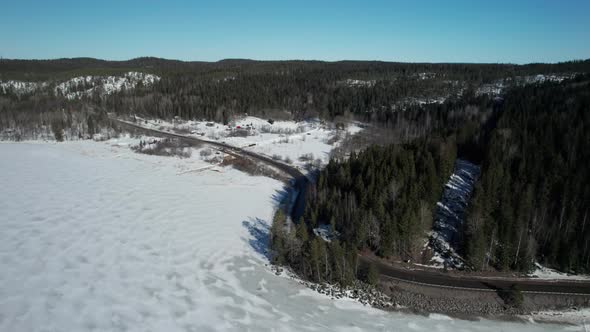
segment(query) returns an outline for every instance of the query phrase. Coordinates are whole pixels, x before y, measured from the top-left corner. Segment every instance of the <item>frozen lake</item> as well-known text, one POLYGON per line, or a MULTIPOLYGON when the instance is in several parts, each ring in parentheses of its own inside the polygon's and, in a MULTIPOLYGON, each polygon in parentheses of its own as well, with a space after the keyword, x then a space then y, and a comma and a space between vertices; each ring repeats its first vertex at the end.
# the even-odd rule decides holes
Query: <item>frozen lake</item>
POLYGON ((421 316, 399 313, 388 313, 366 307, 349 300, 334 300, 310 291, 292 280, 272 274, 262 253, 265 242, 265 228, 272 214, 282 187, 282 183, 263 177, 252 177, 228 168, 217 171, 189 172, 204 166, 202 161, 134 154, 125 146, 87 141, 83 142, 18 144, 2 143, 0 148, 0 331, 150 331, 265 330, 370 331, 583 331, 583 327, 488 321, 464 321, 439 315, 421 316))

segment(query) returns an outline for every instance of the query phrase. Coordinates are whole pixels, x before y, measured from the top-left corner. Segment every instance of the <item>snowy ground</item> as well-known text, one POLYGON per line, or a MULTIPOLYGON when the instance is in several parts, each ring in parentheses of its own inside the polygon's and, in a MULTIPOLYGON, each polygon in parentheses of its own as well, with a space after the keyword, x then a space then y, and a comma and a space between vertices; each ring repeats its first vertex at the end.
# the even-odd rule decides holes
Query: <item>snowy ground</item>
POLYGON ((275 121, 271 124, 265 119, 248 116, 231 121, 228 125, 205 121, 178 121, 170 122, 159 120, 149 120, 139 119, 138 124, 146 127, 160 130, 181 132, 186 135, 214 141, 222 142, 285 161, 302 169, 308 164, 321 165, 325 164, 329 161, 330 151, 335 148, 345 136, 359 132, 361 128, 352 123, 346 128, 339 130, 331 126, 324 124, 318 120, 311 120, 298 122, 292 121, 275 121))
POLYGON ((207 164, 198 158, 185 159, 144 155, 131 152, 126 140, 101 142, 81 141, 56 144, 42 143, 0 143, 0 331, 201 331, 214 330, 341 331, 398 330, 421 331, 583 331, 583 325, 567 326, 488 321, 464 321, 439 315, 419 316, 402 313, 389 313, 366 307, 350 300, 334 300, 314 292, 287 278, 274 275, 267 266, 264 254, 268 222, 282 192, 282 183, 268 178, 250 176, 227 167, 217 171, 185 172, 207 164))
POLYGON ((572 327, 572 330, 576 330, 579 329, 585 332, 590 331, 590 309, 586 308, 582 309, 563 311, 544 311, 536 312, 529 316, 524 318, 532 321, 557 322, 567 321, 578 327, 572 327))
POLYGON ((517 76, 513 78, 510 77, 497 80, 492 83, 484 84, 477 88, 476 95, 501 95, 508 87, 515 86, 520 86, 539 83, 550 82, 561 82, 566 79, 570 79, 575 77, 576 73, 555 73, 546 75, 542 74, 524 76, 517 76))
MULTIPOLYGON (((75 99, 83 97, 89 97, 96 93, 104 96, 124 89, 128 90, 133 89, 140 83, 143 85, 151 85, 160 80, 159 76, 138 72, 129 72, 118 76, 85 76, 75 77, 58 83, 55 87, 53 92, 56 96, 60 95, 64 96, 68 99, 75 99)), ((43 90, 50 86, 50 82, 33 82, 9 80, 10 81, 0 81, 0 94, 10 93, 14 93, 18 95, 24 95, 33 93, 39 90, 43 90)))
POLYGON ((457 250, 460 230, 461 230, 465 212, 475 183, 479 175, 479 167, 467 161, 458 159, 455 164, 454 171, 444 189, 441 201, 437 202, 434 225, 426 247, 432 251, 433 255, 430 264, 435 267, 461 268, 463 265, 463 259, 458 255, 457 250))
POLYGON ((543 266, 538 263, 535 263, 535 269, 529 276, 535 278, 553 280, 586 280, 586 281, 590 280, 590 275, 577 275, 564 273, 553 269, 548 268, 543 266))

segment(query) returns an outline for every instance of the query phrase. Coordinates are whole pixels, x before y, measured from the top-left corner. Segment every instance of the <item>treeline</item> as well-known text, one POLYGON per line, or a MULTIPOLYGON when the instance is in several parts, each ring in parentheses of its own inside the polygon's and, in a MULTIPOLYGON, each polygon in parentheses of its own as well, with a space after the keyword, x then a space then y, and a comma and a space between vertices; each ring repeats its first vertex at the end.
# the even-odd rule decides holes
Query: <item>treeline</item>
MULTIPOLYGON (((549 73, 590 72, 590 61, 578 61, 555 64, 540 64, 522 65, 397 63, 366 61, 323 62, 319 61, 276 61, 226 60, 215 62, 186 62, 153 58, 140 58, 127 61, 110 61, 82 58, 51 60, 0 60, 0 80, 45 81, 45 87, 26 94, 10 92, 0 95, 0 129, 19 128, 26 135, 31 128, 46 127, 47 117, 57 117, 64 110, 74 112, 81 111, 98 117, 98 113, 113 112, 123 116, 132 114, 168 119, 178 116, 184 119, 203 119, 226 123, 235 116, 246 113, 263 117, 303 119, 307 117, 336 118, 343 116, 377 124, 395 129, 406 128, 404 135, 408 137, 422 136, 431 126, 431 112, 420 113, 421 108, 415 104, 445 99, 449 102, 440 107, 439 117, 452 117, 452 111, 458 108, 454 103, 460 102, 482 84, 501 78, 549 73), (75 101, 54 95, 53 90, 57 83, 76 76, 91 75, 121 75, 127 71, 139 71, 157 74, 163 79, 154 84, 107 95, 101 94, 100 89, 93 95, 75 101), (414 112, 401 112, 412 108, 414 112)), ((86 123, 74 122, 68 130, 81 132, 86 123)), ((64 116, 62 123, 71 125, 64 116)))
POLYGON ((271 243, 274 262, 287 265, 307 279, 348 283, 351 278, 367 276, 358 270, 357 253, 367 251, 382 257, 419 258, 427 231, 431 229, 436 205, 458 155, 482 165, 482 171, 464 223, 462 252, 469 268, 476 270, 488 269, 530 271, 536 261, 563 271, 581 273, 590 271, 590 167, 590 75, 585 75, 560 83, 544 83, 512 89, 504 98, 486 104, 494 110, 490 116, 469 118, 470 113, 486 113, 470 106, 459 108, 457 121, 446 122, 448 127, 429 131, 409 143, 383 146, 374 145, 359 153, 353 153, 346 160, 333 160, 319 173, 316 183, 309 186, 303 219, 292 224, 283 220, 273 224, 271 243), (313 230, 329 229, 330 242, 324 241, 313 230))
POLYGON ((45 81, 91 75, 113 75, 130 71, 140 71, 153 73, 160 76, 193 75, 206 79, 225 78, 239 75, 270 74, 294 76, 318 73, 328 81, 347 79, 376 80, 415 76, 420 73, 428 73, 451 80, 491 82, 496 79, 516 76, 535 75, 541 73, 589 72, 590 60, 572 61, 552 64, 536 63, 523 65, 505 64, 415 63, 386 62, 378 61, 342 61, 334 62, 289 60, 291 61, 259 61, 244 59, 227 59, 215 62, 189 61, 190 62, 150 57, 142 57, 124 61, 110 61, 91 58, 66 58, 51 60, 24 60, 0 59, 0 80, 45 81))
MULTIPOLYGON (((340 116, 354 117, 363 121, 390 125, 398 122, 398 118, 404 116, 403 112, 397 112, 394 106, 407 97, 420 98, 443 95, 454 104, 465 99, 456 97, 457 88, 440 80, 424 80, 406 79, 402 81, 379 81, 370 86, 351 86, 344 83, 327 82, 323 73, 311 74, 302 77, 293 77, 271 74, 256 74, 245 76, 239 76, 229 80, 214 82, 195 77, 186 77, 164 78, 155 85, 113 95, 105 99, 98 95, 92 102, 120 114, 141 114, 161 118, 170 118, 176 116, 185 119, 205 119, 225 123, 235 116, 246 113, 263 117, 276 117, 285 116, 299 120, 310 117, 317 117, 331 119, 340 116)), ((422 107, 409 105, 403 109, 413 108, 419 111, 422 107)), ((457 108, 453 106, 444 110, 457 108)))
POLYGON ((368 278, 369 273, 358 269, 357 258, 359 251, 370 250, 383 257, 396 256, 413 257, 420 251, 423 242, 419 241, 432 226, 434 206, 442 191, 444 181, 451 174, 456 156, 456 137, 422 139, 410 144, 381 146, 375 145, 357 154, 353 154, 346 160, 337 161, 331 160, 327 167, 321 171, 315 184, 311 184, 306 195, 306 206, 303 218, 295 225, 286 225, 281 213, 273 223, 271 234, 271 245, 274 263, 288 265, 303 277, 319 281, 329 281, 347 284, 354 278, 363 277, 368 278), (333 241, 327 243, 313 232, 318 228, 328 229, 333 241), (289 226, 296 229, 289 232, 289 226))
POLYGON ((301 222, 296 225, 288 222, 281 210, 278 210, 274 217, 270 233, 271 262, 275 265, 288 266, 301 277, 318 282, 337 283, 344 285, 351 284, 354 280, 363 278, 363 270, 359 269, 357 250, 354 246, 350 246, 337 240, 329 242, 324 241, 314 234, 306 222, 301 222))
POLYGON ((45 95, 34 95, 19 99, 0 96, 0 139, 20 141, 26 139, 54 139, 58 140, 85 139, 90 138, 96 133, 112 131, 114 129, 105 112, 98 111, 93 107, 82 101, 70 101, 45 95))
POLYGON ((529 65, 525 66, 482 64, 421 64, 345 61, 332 63, 315 61, 269 61, 226 60, 214 63, 166 63, 157 62, 149 69, 162 77, 157 84, 115 94, 106 99, 98 95, 92 102, 120 114, 139 114, 163 118, 203 119, 226 122, 234 116, 246 113, 265 117, 276 116, 281 112, 297 120, 309 117, 333 118, 339 116, 357 116, 360 120, 390 123, 394 121, 389 114, 400 108, 417 101, 425 102, 436 98, 455 99, 460 94, 469 94, 482 84, 501 78, 559 72, 568 73, 590 71, 590 61, 574 62, 551 65, 529 65))
POLYGON ((507 95, 496 128, 491 132, 482 167, 481 179, 477 185, 465 227, 465 254, 475 269, 495 268, 502 270, 514 269, 524 271, 531 269, 534 260, 563 271, 590 272, 590 168, 590 75, 566 83, 537 85, 515 89, 507 95))

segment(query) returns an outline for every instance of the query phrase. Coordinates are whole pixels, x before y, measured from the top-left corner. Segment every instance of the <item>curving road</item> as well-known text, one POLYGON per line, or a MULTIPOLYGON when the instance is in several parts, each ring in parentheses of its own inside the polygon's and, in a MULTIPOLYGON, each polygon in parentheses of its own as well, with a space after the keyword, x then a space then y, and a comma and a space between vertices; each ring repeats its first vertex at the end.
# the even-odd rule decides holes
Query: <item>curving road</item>
POLYGON ((500 290, 506 290, 516 284, 522 292, 535 294, 552 294, 574 296, 585 296, 590 297, 590 281, 582 281, 546 280, 530 278, 511 278, 491 277, 453 276, 442 272, 438 272, 422 270, 415 270, 392 266, 375 259, 364 256, 359 256, 362 265, 371 263, 375 264, 380 273, 382 278, 412 283, 427 286, 431 286, 443 288, 450 288, 467 290, 496 292, 500 290))
POLYGON ((190 143, 205 144, 210 145, 223 152, 232 155, 244 155, 260 161, 277 168, 296 179, 306 176, 301 171, 294 167, 257 153, 223 143, 200 139, 195 137, 182 135, 170 132, 148 128, 138 125, 138 124, 111 117, 111 120, 117 123, 118 125, 151 134, 155 136, 160 136, 180 139, 190 143))
POLYGON ((291 218, 296 221, 303 215, 305 200, 305 194, 307 186, 309 180, 300 170, 295 167, 273 159, 264 155, 233 146, 224 143, 200 139, 195 137, 187 136, 160 130, 153 129, 144 127, 132 122, 122 120, 111 116, 110 119, 122 127, 126 127, 137 131, 156 136, 180 139, 188 143, 205 144, 209 145, 222 152, 236 156, 246 156, 276 168, 282 171, 294 179, 293 186, 297 194, 297 196, 291 211, 291 218))
MULTIPOLYGON (((590 296, 590 281, 538 280, 540 279, 486 277, 454 276, 443 273, 420 270, 414 270, 392 266, 381 261, 364 256, 360 256, 361 265, 372 263, 376 265, 381 275, 381 278, 406 282, 432 287, 461 289, 466 290, 495 292, 499 290, 509 289, 513 285, 518 285, 524 293, 551 294, 574 296, 590 296)), ((134 123, 111 117, 111 120, 122 126, 147 133, 152 135, 180 139, 190 143, 207 144, 230 155, 250 157, 280 170, 294 178, 294 186, 298 194, 292 214, 293 220, 298 220, 303 211, 304 195, 308 180, 302 172, 293 166, 278 161, 263 155, 226 144, 154 129, 146 128, 134 123)))

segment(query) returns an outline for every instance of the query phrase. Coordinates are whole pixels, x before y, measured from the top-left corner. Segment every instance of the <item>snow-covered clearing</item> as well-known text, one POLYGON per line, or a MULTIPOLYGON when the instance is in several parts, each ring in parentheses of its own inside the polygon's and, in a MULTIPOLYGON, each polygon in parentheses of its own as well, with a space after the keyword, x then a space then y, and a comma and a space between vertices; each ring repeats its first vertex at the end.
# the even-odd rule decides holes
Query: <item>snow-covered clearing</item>
POLYGON ((275 121, 271 124, 265 119, 251 116, 247 116, 233 120, 227 125, 206 121, 187 121, 177 120, 170 122, 159 120, 150 120, 137 118, 138 124, 149 128, 180 133, 185 135, 213 141, 221 142, 282 160, 303 170, 310 164, 317 166, 324 165, 329 161, 330 153, 346 135, 358 133, 362 129, 352 122, 345 128, 339 129, 315 119, 297 122, 293 121, 275 121))
POLYGON ((79 141, 56 144, 42 143, 0 143, 0 331, 203 331, 214 330, 339 331, 400 330, 423 331, 582 331, 582 326, 565 326, 493 321, 465 321, 440 315, 420 316, 403 313, 390 313, 367 307, 348 299, 334 300, 314 292, 293 280, 272 274, 264 255, 268 224, 282 191, 282 183, 265 177, 253 177, 229 168, 221 168, 219 172, 182 172, 209 165, 194 155, 190 158, 161 157, 132 153, 129 140, 103 142, 79 141))

